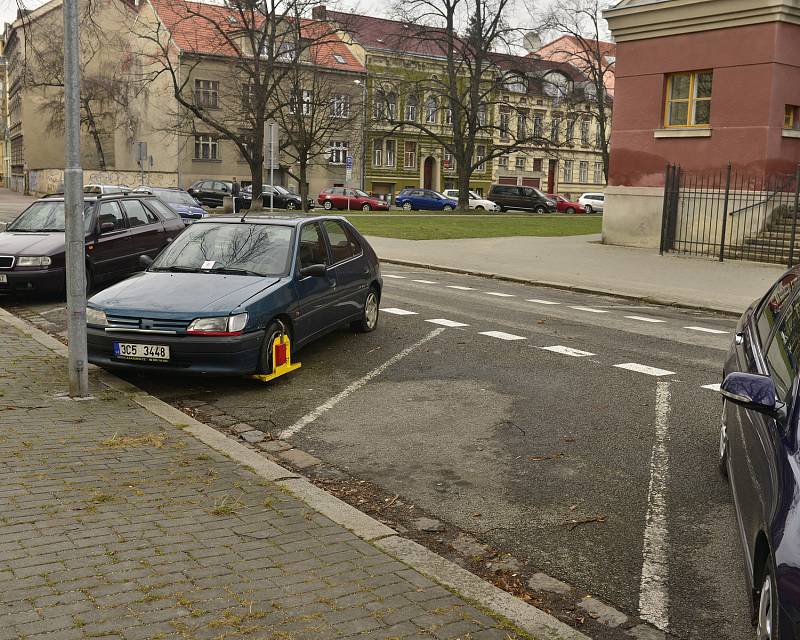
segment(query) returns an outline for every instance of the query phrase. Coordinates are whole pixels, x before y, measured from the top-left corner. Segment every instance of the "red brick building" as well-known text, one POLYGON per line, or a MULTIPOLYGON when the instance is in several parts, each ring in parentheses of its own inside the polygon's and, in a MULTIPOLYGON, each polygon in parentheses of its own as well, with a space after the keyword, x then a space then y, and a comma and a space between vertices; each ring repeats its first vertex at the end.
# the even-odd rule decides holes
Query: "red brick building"
POLYGON ((732 161, 735 169, 757 175, 793 171, 800 159, 800 4, 789 0, 624 0, 604 13, 617 43, 615 102, 612 128, 609 185, 606 192, 604 242, 658 248, 660 233, 665 163, 678 163, 687 171, 715 170, 732 161))

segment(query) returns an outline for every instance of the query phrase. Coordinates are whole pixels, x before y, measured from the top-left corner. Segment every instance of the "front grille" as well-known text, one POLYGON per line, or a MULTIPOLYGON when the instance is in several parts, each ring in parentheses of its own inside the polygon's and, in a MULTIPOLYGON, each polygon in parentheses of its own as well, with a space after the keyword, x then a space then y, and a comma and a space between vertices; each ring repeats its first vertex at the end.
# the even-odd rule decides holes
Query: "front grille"
POLYGON ((10 269, 13 267, 15 260, 15 256, 0 256, 0 269, 10 269))
POLYGON ((108 314, 107 317, 108 324, 114 327, 130 329, 144 329, 153 330, 183 332, 189 327, 189 321, 182 320, 156 319, 120 316, 108 314))

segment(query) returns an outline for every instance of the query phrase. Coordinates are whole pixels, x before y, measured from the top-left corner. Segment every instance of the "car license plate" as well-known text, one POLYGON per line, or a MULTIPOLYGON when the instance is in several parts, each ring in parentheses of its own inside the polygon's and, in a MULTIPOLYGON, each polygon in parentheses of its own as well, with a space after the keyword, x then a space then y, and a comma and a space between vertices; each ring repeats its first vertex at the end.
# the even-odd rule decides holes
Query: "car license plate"
POLYGON ((117 357, 122 359, 152 361, 160 362, 169 361, 170 357, 170 351, 169 346, 148 344, 126 343, 114 342, 114 352, 117 357))
POLYGON ((0 284, 6 284, 7 282, 7 275, 5 274, 0 274, 0 284))

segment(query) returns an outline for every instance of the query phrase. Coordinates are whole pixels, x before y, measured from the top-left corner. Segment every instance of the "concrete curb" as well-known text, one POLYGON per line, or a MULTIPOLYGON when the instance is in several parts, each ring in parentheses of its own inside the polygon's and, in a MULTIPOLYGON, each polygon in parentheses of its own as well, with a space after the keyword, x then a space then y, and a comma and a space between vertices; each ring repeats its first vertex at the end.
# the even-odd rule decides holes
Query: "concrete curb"
MULTIPOLYGON (((260 477, 277 483, 309 506, 336 523, 346 528, 360 538, 375 545, 391 556, 410 567, 450 588, 465 598, 506 619, 519 628, 535 636, 536 640, 591 640, 591 638, 561 622, 554 617, 504 591, 413 541, 403 538, 394 530, 321 489, 301 475, 288 470, 251 449, 133 385, 104 370, 96 369, 98 382, 118 392, 129 394, 135 403, 173 426, 186 432, 213 449, 248 468, 260 477)), ((56 339, 0 307, 0 320, 16 328, 58 355, 66 357, 68 348, 56 339)))
POLYGON ((717 313, 727 316, 738 318, 743 313, 743 309, 733 309, 685 303, 656 296, 642 296, 596 287, 588 287, 558 282, 531 279, 470 269, 465 269, 441 265, 378 257, 381 263, 391 264, 480 277, 503 281, 582 293, 604 295, 642 303, 656 304, 684 309, 717 313))

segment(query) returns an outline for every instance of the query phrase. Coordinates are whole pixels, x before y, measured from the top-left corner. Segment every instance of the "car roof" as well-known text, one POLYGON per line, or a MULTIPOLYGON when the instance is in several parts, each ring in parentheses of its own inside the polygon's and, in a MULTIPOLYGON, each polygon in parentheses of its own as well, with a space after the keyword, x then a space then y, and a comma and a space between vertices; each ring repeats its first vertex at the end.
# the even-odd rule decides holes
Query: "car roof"
POLYGON ((193 224, 207 224, 219 222, 229 224, 246 223, 244 224, 252 223, 268 225, 298 226, 305 222, 319 222, 328 220, 347 221, 343 216, 329 215, 305 215, 297 214, 293 215, 289 214, 285 215, 268 215, 251 214, 244 217, 237 215, 211 216, 197 221, 193 224))

